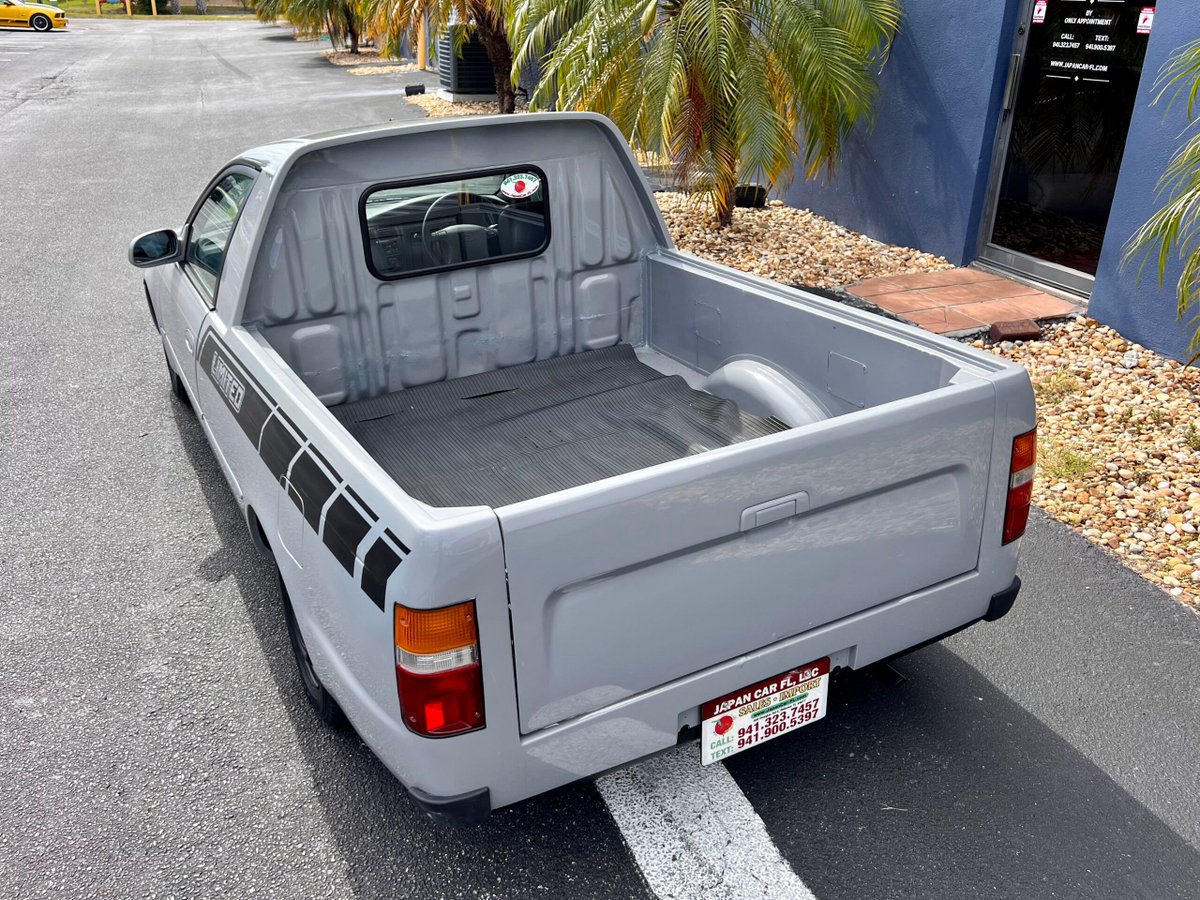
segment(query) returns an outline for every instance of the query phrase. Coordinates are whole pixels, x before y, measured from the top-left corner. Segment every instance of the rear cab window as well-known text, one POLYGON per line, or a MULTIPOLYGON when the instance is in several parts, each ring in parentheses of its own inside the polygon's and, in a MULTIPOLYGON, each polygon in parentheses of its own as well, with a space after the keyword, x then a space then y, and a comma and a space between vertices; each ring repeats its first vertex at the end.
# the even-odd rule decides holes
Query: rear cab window
POLYGON ((360 208, 367 262, 374 276, 384 280, 535 255, 543 252, 549 243, 550 227, 545 175, 534 166, 522 166, 433 181, 394 183, 374 186, 364 193, 360 208))

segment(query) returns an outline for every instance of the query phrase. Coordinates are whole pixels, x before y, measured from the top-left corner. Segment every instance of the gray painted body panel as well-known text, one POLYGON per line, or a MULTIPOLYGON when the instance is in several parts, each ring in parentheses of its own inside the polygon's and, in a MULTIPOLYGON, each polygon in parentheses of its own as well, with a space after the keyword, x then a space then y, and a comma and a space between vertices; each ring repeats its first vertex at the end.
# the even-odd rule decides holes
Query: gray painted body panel
MULTIPOLYGON (((394 126, 272 145, 244 155, 262 169, 230 244, 215 310, 201 323, 200 345, 211 332, 248 399, 238 408, 209 372, 210 356, 172 362, 194 368, 196 408, 242 506, 262 525, 295 606, 316 669, 366 742, 405 784, 445 797, 487 786, 497 807, 671 746, 707 700, 825 654, 848 666, 862 666, 978 619, 1015 573, 1017 545, 999 546, 1011 437, 1034 426, 1032 395, 1024 370, 958 344, 675 252, 633 157, 606 119, 566 114, 394 126), (632 343, 644 362, 795 425, 788 431, 507 506, 438 508, 415 501, 347 433, 326 406, 467 374, 621 343, 632 343), (386 283, 368 274, 356 216, 357 198, 372 183, 509 164, 536 163, 550 182, 552 245, 540 256, 386 283), (404 728, 396 694, 392 639, 392 606, 433 608, 468 599, 477 603, 488 727, 440 741, 420 738, 404 728), (379 598, 369 597, 367 557, 380 543, 404 549, 379 598), (301 468, 316 465, 330 488, 319 509, 304 507, 301 468), (334 505, 340 496, 353 512, 352 546, 340 549, 334 505)), ((155 309, 181 301, 177 266, 146 271, 155 309)))

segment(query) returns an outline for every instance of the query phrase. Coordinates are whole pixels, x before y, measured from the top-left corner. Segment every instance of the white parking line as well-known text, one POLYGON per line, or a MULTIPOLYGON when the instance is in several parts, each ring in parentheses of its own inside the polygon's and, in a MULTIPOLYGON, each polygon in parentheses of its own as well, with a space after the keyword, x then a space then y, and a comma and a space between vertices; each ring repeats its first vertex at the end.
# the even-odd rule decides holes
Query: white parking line
POLYGON ((632 767, 603 776, 595 783, 652 890, 662 900, 752 900, 816 900, 778 851, 759 816, 722 763, 702 768, 696 746, 685 746, 632 767))

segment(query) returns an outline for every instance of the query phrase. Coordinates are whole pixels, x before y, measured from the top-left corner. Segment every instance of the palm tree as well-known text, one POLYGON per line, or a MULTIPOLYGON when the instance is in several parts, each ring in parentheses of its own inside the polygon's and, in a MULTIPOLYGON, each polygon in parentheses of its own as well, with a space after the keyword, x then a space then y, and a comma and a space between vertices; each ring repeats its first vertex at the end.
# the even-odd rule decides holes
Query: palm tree
POLYGON ((264 22, 273 22, 280 18, 286 18, 303 34, 312 35, 329 34, 332 43, 345 39, 345 43, 351 53, 359 53, 359 42, 363 27, 362 7, 360 0, 255 0, 255 17, 264 22))
MULTIPOLYGON (((465 24, 481 40, 492 66, 500 113, 513 113, 515 108, 515 90, 512 76, 513 54, 509 41, 507 25, 510 3, 506 0, 363 0, 366 15, 379 33, 393 35, 407 31, 411 35, 417 35, 423 23, 435 33, 445 30, 454 22, 465 24)), ((459 31, 459 40, 465 40, 468 34, 459 31)), ((462 50, 459 42, 455 51, 462 50)))
POLYGON ((1174 253, 1183 260, 1183 269, 1176 286, 1177 315, 1181 321, 1191 314, 1189 325, 1195 328, 1189 347, 1189 365, 1200 359, 1200 126, 1200 63, 1200 39, 1179 49, 1164 67, 1160 75, 1155 104, 1170 94, 1167 108, 1182 96, 1186 96, 1186 116, 1193 133, 1172 157, 1159 181, 1159 193, 1167 198, 1164 206, 1133 235, 1126 248, 1126 261, 1136 255, 1143 255, 1142 269, 1152 257, 1157 256, 1158 282, 1162 287, 1167 266, 1174 253))
POLYGON ((676 163, 678 176, 711 202, 722 226, 730 224, 737 183, 762 179, 775 188, 787 185, 800 155, 808 178, 834 165, 851 125, 869 115, 875 92, 875 71, 898 30, 901 0, 519 0, 510 19, 510 34, 522 35, 515 62, 517 70, 541 62, 542 76, 531 106, 595 110, 609 115, 638 148, 666 155, 676 163))

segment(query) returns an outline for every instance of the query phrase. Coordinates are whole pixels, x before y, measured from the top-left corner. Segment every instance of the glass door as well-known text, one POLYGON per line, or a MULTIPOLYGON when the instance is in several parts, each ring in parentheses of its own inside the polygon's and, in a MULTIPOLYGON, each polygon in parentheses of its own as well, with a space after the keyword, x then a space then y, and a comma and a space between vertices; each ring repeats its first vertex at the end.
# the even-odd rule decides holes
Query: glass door
POLYGON ((1073 293, 1089 295, 1096 270, 1134 105, 1154 9, 1144 0, 1029 0, 1023 14, 1008 81, 979 259, 1073 293))

